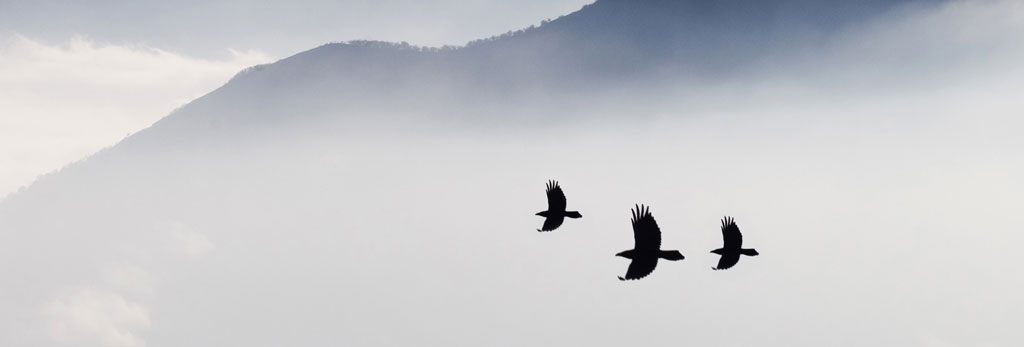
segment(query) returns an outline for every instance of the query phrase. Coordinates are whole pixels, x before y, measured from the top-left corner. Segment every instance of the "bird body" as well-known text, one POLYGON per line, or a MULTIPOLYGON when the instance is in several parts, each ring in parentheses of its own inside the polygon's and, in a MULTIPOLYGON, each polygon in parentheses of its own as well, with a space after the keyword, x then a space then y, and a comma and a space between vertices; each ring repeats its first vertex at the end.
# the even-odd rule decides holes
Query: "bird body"
POLYGON ((567 211, 557 212, 547 211, 543 211, 536 214, 536 215, 544 217, 559 217, 580 218, 583 216, 579 212, 575 211, 567 211))
POLYGON ((539 232, 551 231, 557 229, 563 222, 565 217, 572 218, 581 218, 582 216, 578 211, 566 211, 566 199, 564 193, 559 185, 557 181, 548 181, 546 191, 548 203, 548 210, 535 213, 539 216, 546 217, 541 229, 538 229, 539 232))
POLYGON ((662 258, 669 260, 681 260, 685 258, 679 251, 673 250, 662 250, 654 251, 640 250, 633 249, 633 250, 624 251, 615 255, 629 259, 649 257, 662 258))
POLYGON ((723 247, 718 249, 713 250, 710 252, 721 256, 717 267, 713 268, 715 270, 723 270, 731 268, 739 262, 740 255, 753 256, 760 255, 755 249, 746 249, 742 248, 742 235, 733 218, 727 216, 722 219, 723 247))
POLYGON ((632 260, 625 276, 617 277, 621 280, 636 280, 647 276, 656 268, 659 258, 673 261, 685 259, 679 251, 673 250, 661 250, 661 234, 660 229, 649 211, 649 207, 638 205, 632 212, 632 223, 635 241, 634 249, 621 252, 615 255, 632 260))

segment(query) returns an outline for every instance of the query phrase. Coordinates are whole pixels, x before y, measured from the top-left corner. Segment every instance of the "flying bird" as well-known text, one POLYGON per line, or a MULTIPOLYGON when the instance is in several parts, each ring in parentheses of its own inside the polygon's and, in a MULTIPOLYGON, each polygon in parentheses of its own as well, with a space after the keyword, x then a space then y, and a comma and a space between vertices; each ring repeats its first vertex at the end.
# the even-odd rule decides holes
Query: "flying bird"
POLYGON ((557 181, 550 180, 546 186, 546 191, 548 203, 548 209, 544 211, 535 214, 546 218, 541 229, 538 229, 539 232, 551 231, 557 229, 563 222, 565 217, 574 218, 581 218, 582 216, 578 211, 566 211, 566 198, 562 190, 557 181))
POLYGON ((638 205, 632 211, 632 224, 635 241, 634 249, 621 252, 615 255, 627 258, 632 260, 624 277, 617 277, 621 280, 635 280, 643 278, 655 270, 659 258, 675 261, 685 259, 679 251, 673 250, 661 250, 661 232, 655 220, 649 211, 649 207, 638 205))
POLYGON ((755 256, 760 254, 754 249, 742 249, 742 235, 733 218, 727 216, 722 219, 722 224, 721 228, 724 241, 723 247, 710 252, 712 253, 719 254, 721 257, 717 266, 714 270, 723 270, 731 268, 739 262, 740 255, 755 256))

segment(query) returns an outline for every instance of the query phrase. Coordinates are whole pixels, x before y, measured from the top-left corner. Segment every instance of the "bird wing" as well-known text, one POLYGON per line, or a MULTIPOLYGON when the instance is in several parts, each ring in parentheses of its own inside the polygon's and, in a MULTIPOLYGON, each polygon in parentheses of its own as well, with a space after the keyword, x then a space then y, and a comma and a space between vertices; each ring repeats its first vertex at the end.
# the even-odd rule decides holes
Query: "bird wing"
POLYGON ((727 253, 722 255, 718 264, 715 270, 723 270, 728 269, 732 267, 738 263, 740 257, 740 253, 727 253))
POLYGON ((545 220, 541 229, 537 231, 551 231, 556 229, 562 224, 564 220, 564 216, 548 216, 545 220))
POLYGON ((548 211, 557 212, 564 212, 566 209, 566 198, 564 194, 557 181, 552 181, 547 182, 547 187, 546 191, 548 202, 548 211))
POLYGON ((742 236, 740 231, 733 218, 727 216, 722 219, 722 224, 721 229, 723 234, 724 244, 723 248, 728 249, 739 249, 742 245, 742 236))
POLYGON ((632 224, 635 240, 635 249, 640 250, 659 250, 661 243, 661 232, 656 222, 650 213, 648 206, 638 205, 632 212, 632 224))
POLYGON ((620 280, 635 280, 643 278, 653 272, 657 264, 657 257, 641 257, 632 259, 627 271, 625 277, 619 277, 620 280))

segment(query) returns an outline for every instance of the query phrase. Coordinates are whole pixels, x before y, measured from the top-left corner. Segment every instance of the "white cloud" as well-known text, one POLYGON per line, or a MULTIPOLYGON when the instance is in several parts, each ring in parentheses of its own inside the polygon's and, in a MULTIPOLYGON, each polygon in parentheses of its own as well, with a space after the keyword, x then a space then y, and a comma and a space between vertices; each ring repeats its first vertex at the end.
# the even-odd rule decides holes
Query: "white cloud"
POLYGON ((61 297, 46 304, 44 311, 49 319, 52 337, 59 343, 78 346, 94 346, 127 347, 146 346, 145 342, 137 334, 138 330, 150 328, 149 314, 144 307, 126 300, 117 293, 90 288, 81 288, 68 295, 61 297))
POLYGON ((151 275, 146 271, 140 267, 135 265, 124 264, 111 267, 106 271, 105 278, 108 283, 118 289, 134 293, 150 296, 154 293, 153 281, 151 275))
POLYGON ((173 240, 171 246, 175 252, 182 252, 187 255, 193 257, 197 257, 214 250, 214 243, 205 235, 190 229, 185 225, 179 222, 172 222, 170 225, 170 234, 173 240))
POLYGON ((30 183, 38 175, 52 171, 115 143, 130 133, 148 126, 177 107, 218 87, 242 68, 271 61, 269 57, 258 51, 231 51, 231 57, 223 60, 209 60, 197 59, 150 47, 134 46, 101 45, 81 37, 72 38, 62 45, 47 45, 19 35, 0 37, 0 154, 0 197, 30 183))

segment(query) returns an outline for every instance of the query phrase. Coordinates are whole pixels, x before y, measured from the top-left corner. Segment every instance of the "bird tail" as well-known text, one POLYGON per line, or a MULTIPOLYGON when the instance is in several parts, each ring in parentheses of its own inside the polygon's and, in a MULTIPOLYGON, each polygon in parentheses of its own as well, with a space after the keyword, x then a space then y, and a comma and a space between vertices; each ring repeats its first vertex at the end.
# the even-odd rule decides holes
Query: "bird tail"
POLYGON ((750 256, 756 256, 760 254, 754 249, 741 249, 740 252, 740 254, 750 256))
POLYGON ((581 218, 582 216, 579 212, 575 211, 567 211, 566 213, 565 211, 565 216, 571 218, 581 218))
POLYGON ((679 251, 675 250, 662 250, 664 251, 660 251, 659 257, 662 258, 669 260, 675 261, 684 259, 684 257, 679 251))

